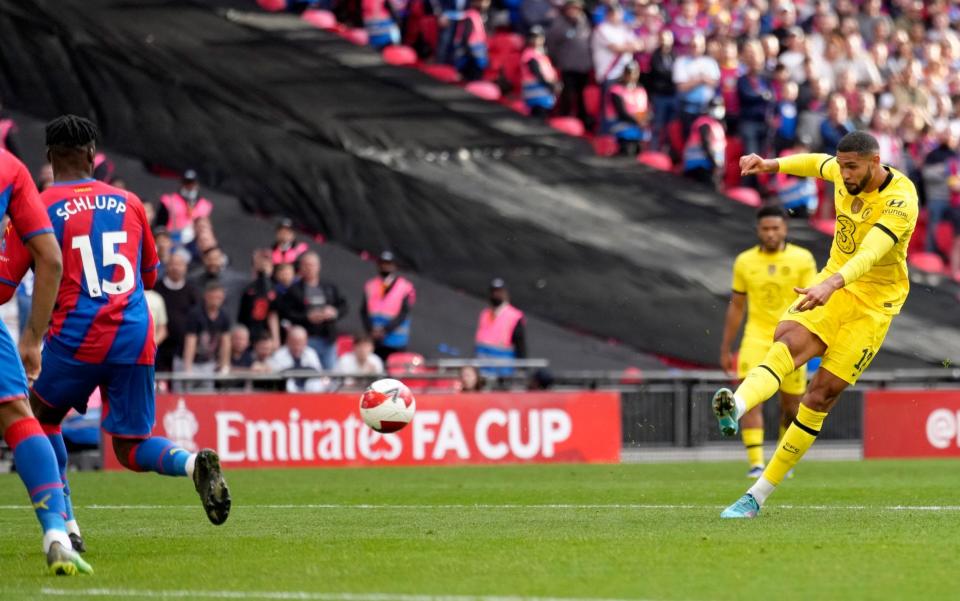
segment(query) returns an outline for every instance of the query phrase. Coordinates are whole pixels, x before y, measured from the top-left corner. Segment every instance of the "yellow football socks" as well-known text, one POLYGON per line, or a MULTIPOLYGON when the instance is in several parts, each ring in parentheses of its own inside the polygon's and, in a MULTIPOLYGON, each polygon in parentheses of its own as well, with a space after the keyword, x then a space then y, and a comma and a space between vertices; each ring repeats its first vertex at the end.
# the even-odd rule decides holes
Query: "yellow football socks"
POLYGON ((742 431, 742 439, 747 452, 748 463, 751 467, 764 465, 764 453, 763 448, 764 430, 761 428, 744 428, 742 431))
POLYGON ((781 386, 782 379, 795 370, 794 361, 786 344, 779 342, 775 342, 762 362, 756 367, 750 370, 747 375, 734 394, 738 409, 738 418, 756 406, 773 396, 781 386))
POLYGON ((811 410, 801 403, 799 407, 797 417, 787 430, 779 444, 773 457, 763 473, 763 478, 773 485, 780 484, 787 472, 795 466, 812 445, 820 431, 827 414, 811 410))

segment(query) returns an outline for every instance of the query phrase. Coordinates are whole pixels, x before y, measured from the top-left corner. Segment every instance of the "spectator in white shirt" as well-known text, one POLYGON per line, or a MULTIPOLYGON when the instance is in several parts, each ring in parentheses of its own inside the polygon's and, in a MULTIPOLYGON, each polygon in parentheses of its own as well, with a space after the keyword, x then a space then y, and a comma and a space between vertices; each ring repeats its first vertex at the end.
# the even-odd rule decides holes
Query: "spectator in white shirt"
MULTIPOLYGON (((365 334, 358 334, 353 337, 353 350, 340 356, 336 364, 336 372, 350 374, 381 374, 385 373, 384 365, 382 359, 374 353, 374 344, 372 338, 365 334)), ((345 378, 344 386, 352 386, 357 382, 352 378, 345 378)))
POLYGON ((702 33, 696 33, 690 45, 690 55, 676 58, 673 69, 673 80, 677 87, 677 98, 684 139, 688 136, 690 124, 703 113, 715 94, 720 77, 720 69, 715 59, 705 54, 706 42, 702 33))
MULTIPOLYGON (((289 371, 314 371, 319 374, 323 369, 319 357, 315 351, 307 345, 308 337, 307 332, 302 326, 292 326, 287 334, 286 344, 279 349, 270 357, 269 364, 274 373, 281 373, 289 371)), ((321 392, 326 389, 327 383, 324 378, 301 378, 287 378, 286 387, 286 392, 321 392)))
POLYGON ((605 100, 609 87, 618 81, 626 65, 632 62, 634 53, 639 52, 643 50, 642 44, 631 28, 626 25, 623 20, 623 11, 619 3, 613 3, 607 11, 603 22, 598 25, 594 31, 591 43, 596 80, 601 86, 600 106, 599 115, 605 115, 605 100))

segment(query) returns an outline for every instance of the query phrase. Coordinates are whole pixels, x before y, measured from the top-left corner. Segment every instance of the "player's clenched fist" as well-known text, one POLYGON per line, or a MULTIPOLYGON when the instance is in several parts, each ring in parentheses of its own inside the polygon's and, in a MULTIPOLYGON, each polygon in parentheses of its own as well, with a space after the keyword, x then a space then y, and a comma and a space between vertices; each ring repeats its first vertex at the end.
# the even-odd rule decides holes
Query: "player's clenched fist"
POLYGON ((774 159, 765 159, 756 154, 750 154, 741 157, 739 161, 740 170, 742 176, 754 175, 760 173, 776 173, 779 169, 778 162, 774 159))

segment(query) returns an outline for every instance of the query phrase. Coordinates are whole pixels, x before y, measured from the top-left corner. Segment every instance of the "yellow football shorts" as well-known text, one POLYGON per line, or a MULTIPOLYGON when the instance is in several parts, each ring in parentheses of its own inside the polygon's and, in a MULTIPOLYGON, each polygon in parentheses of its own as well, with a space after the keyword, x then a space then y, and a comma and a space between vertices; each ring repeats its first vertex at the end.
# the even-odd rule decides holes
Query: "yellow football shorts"
POLYGON ((802 297, 793 304, 780 320, 797 322, 816 335, 826 344, 827 348, 823 356, 821 367, 852 385, 856 382, 869 365, 881 346, 894 316, 870 310, 851 293, 843 288, 833 294, 826 304, 810 311, 796 312, 795 308, 802 297))
MULTIPOLYGON (((738 356, 738 377, 742 380, 751 369, 762 363, 767 353, 774 342, 771 335, 770 340, 751 338, 744 339, 741 344, 738 356)), ((780 391, 787 394, 801 395, 806 391, 807 377, 807 367, 804 365, 784 377, 781 383, 780 391)))

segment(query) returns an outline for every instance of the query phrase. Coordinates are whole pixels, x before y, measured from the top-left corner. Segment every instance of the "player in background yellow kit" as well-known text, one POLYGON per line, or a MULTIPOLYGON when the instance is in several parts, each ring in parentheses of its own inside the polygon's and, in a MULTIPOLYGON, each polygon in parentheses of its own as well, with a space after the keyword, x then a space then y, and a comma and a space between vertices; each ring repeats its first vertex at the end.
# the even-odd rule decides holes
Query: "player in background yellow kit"
POLYGON ((775 394, 786 376, 815 356, 824 358, 801 401, 796 418, 785 433, 763 474, 744 496, 721 513, 721 518, 754 518, 766 500, 814 442, 830 409, 847 386, 854 384, 878 352, 894 316, 899 313, 910 289, 905 254, 919 214, 916 188, 904 174, 879 162, 879 144, 871 135, 858 131, 845 135, 838 144, 836 156, 821 154, 797 154, 778 159, 764 159, 756 154, 740 157, 742 175, 782 172, 801 177, 820 177, 835 184, 836 229, 827 266, 815 277, 816 285, 795 290, 800 296, 783 315, 775 333, 775 342, 761 363, 750 371, 735 393, 723 388, 714 395, 713 408, 723 434, 736 434, 740 417, 775 394))
MULTIPOLYGON (((757 233, 759 244, 739 254, 734 263, 730 301, 726 315, 720 353, 721 367, 731 376, 735 374, 740 380, 760 364, 774 343, 774 333, 781 316, 797 297, 796 288, 805 288, 812 284, 817 271, 815 259, 807 249, 786 242, 788 231, 786 211, 777 206, 760 208, 757 214, 757 233), (732 344, 746 316, 746 324, 735 366, 731 350, 732 344)), ((764 422, 761 407, 757 406, 740 418, 741 433, 749 464, 748 478, 759 478, 764 469, 764 422)), ((796 416, 801 396, 806 388, 807 368, 803 365, 784 377, 779 389, 781 412, 780 438, 796 416)))

